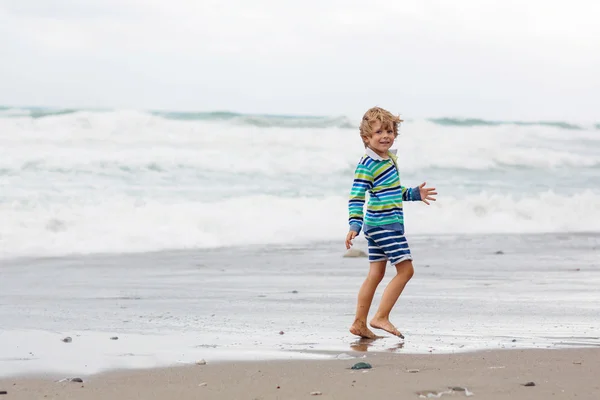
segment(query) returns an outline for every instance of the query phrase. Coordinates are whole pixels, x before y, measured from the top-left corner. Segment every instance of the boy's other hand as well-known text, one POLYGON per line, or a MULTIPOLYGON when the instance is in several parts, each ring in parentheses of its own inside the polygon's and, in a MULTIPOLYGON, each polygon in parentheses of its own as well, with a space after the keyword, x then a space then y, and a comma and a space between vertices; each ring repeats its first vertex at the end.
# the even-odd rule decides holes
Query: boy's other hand
POLYGON ((350 249, 353 244, 352 245, 352 240, 357 236, 357 232, 353 231, 349 231, 349 233, 347 234, 345 242, 347 250, 348 249, 350 249))
POLYGON ((421 199, 425 204, 430 205, 429 201, 436 201, 435 196, 439 193, 437 193, 435 188, 425 188, 426 182, 423 182, 419 187, 419 188, 421 199))

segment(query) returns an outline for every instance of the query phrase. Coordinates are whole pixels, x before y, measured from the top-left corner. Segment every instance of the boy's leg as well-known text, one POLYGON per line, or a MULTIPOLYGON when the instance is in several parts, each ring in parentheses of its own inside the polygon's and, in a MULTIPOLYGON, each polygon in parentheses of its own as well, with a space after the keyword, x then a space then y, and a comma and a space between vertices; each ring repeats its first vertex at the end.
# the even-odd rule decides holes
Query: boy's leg
POLYGON ((371 327, 384 330, 394 335, 404 338, 404 337, 389 320, 389 316, 392 309, 402 292, 407 283, 412 277, 414 273, 413 265, 411 260, 406 260, 396 264, 397 274, 390 282, 383 293, 379 308, 375 316, 370 322, 371 327))
POLYGON ((366 338, 378 338, 367 326, 366 322, 369 310, 376 290, 378 285, 384 277, 386 268, 387 260, 386 260, 371 262, 370 265, 370 269, 367 277, 361 287, 358 296, 357 306, 355 319, 350 329, 352 334, 366 338))

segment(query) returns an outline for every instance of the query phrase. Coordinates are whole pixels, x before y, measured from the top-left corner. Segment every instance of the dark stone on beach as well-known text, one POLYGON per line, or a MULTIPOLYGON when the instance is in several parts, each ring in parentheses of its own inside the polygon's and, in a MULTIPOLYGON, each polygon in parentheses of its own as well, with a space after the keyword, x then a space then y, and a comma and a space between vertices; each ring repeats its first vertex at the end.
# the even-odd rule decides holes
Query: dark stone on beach
POLYGON ((111 336, 110 340, 116 340, 120 339, 116 336, 112 337, 111 336))
POLYGON ((72 342, 72 338, 70 337, 66 337, 61 340, 66 343, 70 343, 72 342))
POLYGON ((495 254, 500 255, 504 254, 505 253, 501 250, 497 251, 496 250, 495 254))
POLYGON ((372 368, 371 364, 364 362, 360 362, 355 364, 350 368, 355 370, 364 369, 370 369, 372 368))
POLYGON ((449 387, 449 389, 450 389, 457 392, 465 392, 466 390, 465 388, 456 386, 454 387, 449 387))
POLYGON ((295 294, 300 293, 296 290, 293 290, 291 293, 295 294))
POLYGON ((80 378, 79 378, 75 377, 77 378, 72 378, 70 381, 72 382, 83 383, 83 380, 80 378))
POLYGON ((6 395, 9 393, 6 391, 0 391, 0 395, 6 395))
POLYGON ((512 342, 516 342, 518 340, 514 339, 513 338, 512 342))
POLYGON ((536 386, 537 385, 533 382, 528 382, 524 384, 523 385, 523 386, 530 387, 536 386))
POLYGON ((282 331, 280 331, 279 334, 282 335, 285 333, 282 331))

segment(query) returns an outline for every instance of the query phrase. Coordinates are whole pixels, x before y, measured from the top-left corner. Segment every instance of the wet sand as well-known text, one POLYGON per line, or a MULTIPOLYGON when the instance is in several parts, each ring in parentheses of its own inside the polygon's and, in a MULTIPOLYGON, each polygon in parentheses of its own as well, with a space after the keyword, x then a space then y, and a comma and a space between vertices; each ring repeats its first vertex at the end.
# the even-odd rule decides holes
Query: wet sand
POLYGON ((56 376, 6 378, 0 379, 0 389, 9 392, 4 397, 8 400, 53 399, 101 400, 162 399, 264 399, 396 399, 427 398, 429 393, 449 392, 439 398, 510 399, 584 399, 597 400, 600 396, 600 348, 555 350, 499 350, 452 354, 399 354, 352 352, 353 359, 225 362, 145 370, 115 371, 83 378, 84 382, 56 382, 62 377, 56 376), (371 369, 353 370, 349 367, 358 362, 366 362, 372 365, 371 369), (534 382, 536 386, 523 386, 529 382, 534 382))

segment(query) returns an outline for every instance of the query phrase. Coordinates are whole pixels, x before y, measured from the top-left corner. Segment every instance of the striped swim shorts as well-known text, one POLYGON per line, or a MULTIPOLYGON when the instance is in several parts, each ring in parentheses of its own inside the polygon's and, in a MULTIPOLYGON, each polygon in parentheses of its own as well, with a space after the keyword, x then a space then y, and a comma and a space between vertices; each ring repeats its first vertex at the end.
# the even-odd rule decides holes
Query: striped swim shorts
POLYGON ((364 233, 366 239, 368 244, 368 252, 369 262, 374 262, 378 261, 389 260, 392 265, 395 265, 406 260, 412 260, 412 256, 406 238, 402 232, 373 227, 369 229, 369 231, 364 233))

